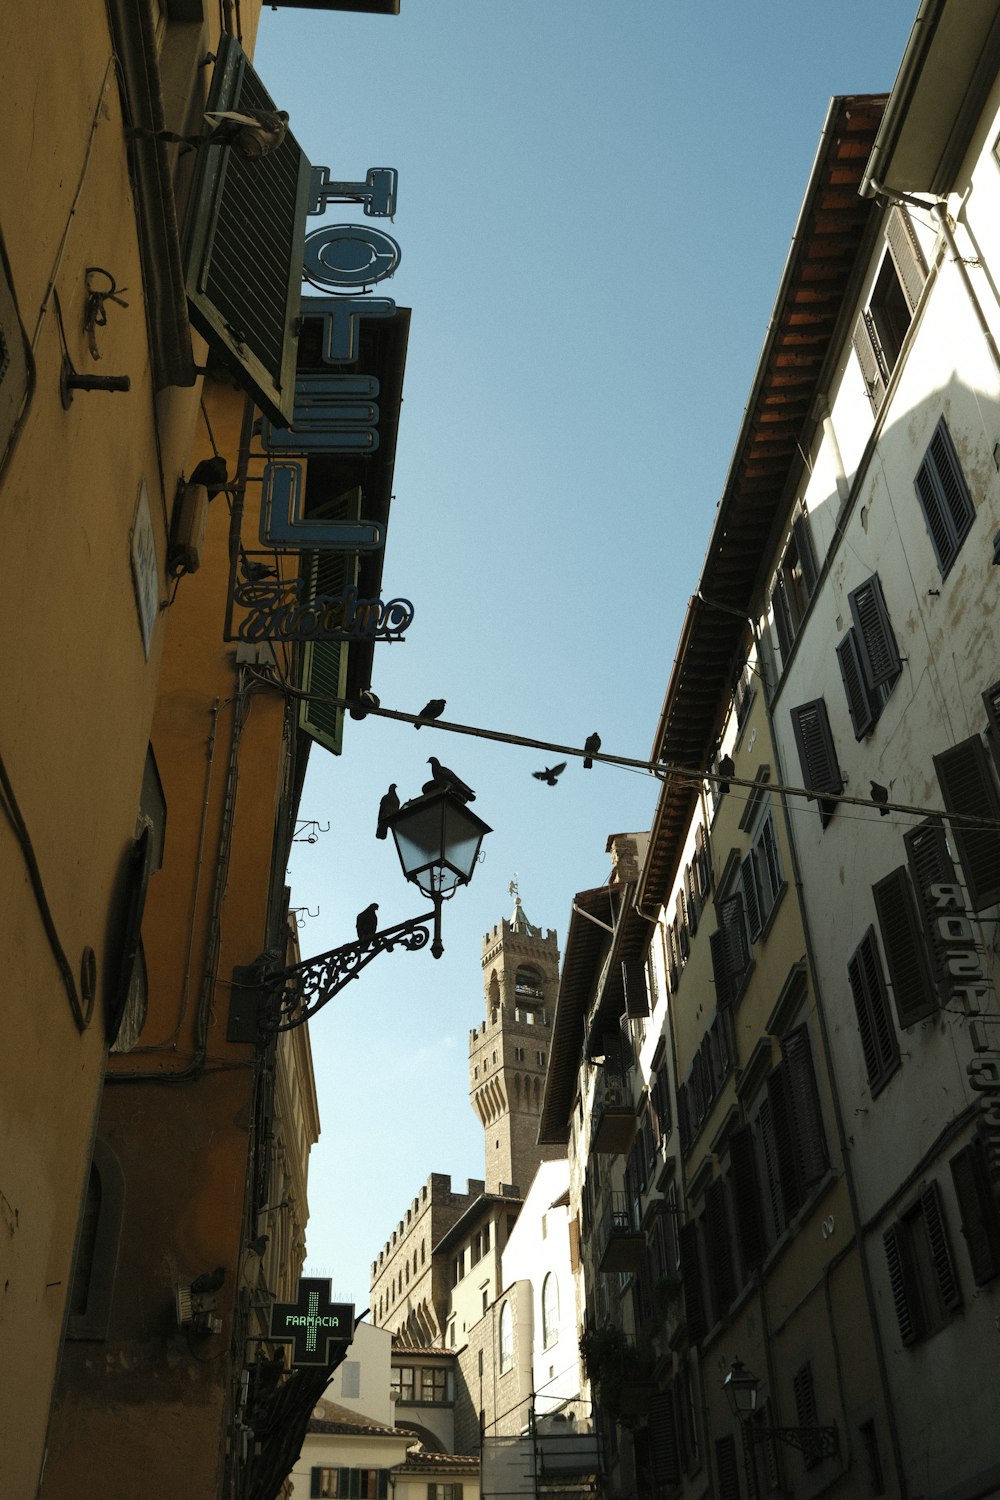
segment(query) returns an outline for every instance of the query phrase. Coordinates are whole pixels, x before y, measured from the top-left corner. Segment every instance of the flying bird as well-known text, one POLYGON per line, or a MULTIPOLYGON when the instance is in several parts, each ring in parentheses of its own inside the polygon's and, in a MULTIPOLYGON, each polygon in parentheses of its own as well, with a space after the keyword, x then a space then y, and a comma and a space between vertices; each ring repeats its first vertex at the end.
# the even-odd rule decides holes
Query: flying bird
POLYGON ((885 805, 889 799, 889 789, 873 780, 870 781, 870 792, 872 801, 878 806, 880 816, 886 816, 890 814, 890 809, 885 805))
POLYGON ((189 478, 189 483, 206 487, 210 501, 215 498, 228 481, 227 461, 224 457, 217 455, 213 457, 202 460, 196 465, 189 478))
POLYGON ((396 789, 397 784, 393 783, 382 797, 379 805, 376 838, 383 840, 387 837, 388 819, 399 810, 400 802, 396 789))
POLYGON ((373 902, 357 915, 356 922, 357 937, 363 947, 367 947, 371 942, 377 930, 377 919, 378 903, 373 902))
POLYGON ((128 139, 156 139, 166 142, 180 144, 189 150, 211 145, 231 146, 247 159, 258 159, 271 153, 281 145, 287 132, 288 116, 286 111, 263 110, 205 112, 204 120, 210 128, 208 132, 196 135, 185 135, 166 130, 153 130, 141 127, 129 129, 126 133, 128 139))
POLYGON ((542 781, 551 786, 555 786, 558 778, 566 767, 566 763, 562 762, 552 767, 533 772, 534 778, 542 781))
POLYGON ((428 761, 432 770, 432 781, 433 785, 449 787, 462 800, 467 803, 475 800, 475 792, 451 770, 447 767, 442 765, 435 756, 429 756, 428 761))
POLYGON ((593 762, 591 755, 598 753, 601 747, 601 740, 598 733, 594 732, 588 736, 585 742, 584 748, 586 755, 583 761, 583 768, 588 769, 592 768, 593 762))
MULTIPOLYGON (((427 703, 418 716, 419 720, 430 721, 439 718, 444 711, 446 706, 446 700, 442 699, 432 699, 427 703)), ((414 726, 418 731, 422 724, 418 722, 414 726)))
POLYGON ((189 1287, 190 1292, 194 1294, 203 1294, 216 1291, 222 1286, 225 1279, 226 1271, 225 1266, 218 1266, 213 1271, 201 1274, 192 1280, 189 1287))

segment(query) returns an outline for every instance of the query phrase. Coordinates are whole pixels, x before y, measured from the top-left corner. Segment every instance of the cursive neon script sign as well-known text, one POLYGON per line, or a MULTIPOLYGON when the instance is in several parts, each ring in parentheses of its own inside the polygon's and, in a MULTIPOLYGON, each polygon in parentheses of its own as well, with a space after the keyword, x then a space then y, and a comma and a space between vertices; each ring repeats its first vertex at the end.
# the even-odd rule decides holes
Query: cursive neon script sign
POLYGON ((338 594, 312 594, 306 579, 294 578, 269 582, 237 582, 234 591, 235 602, 248 610, 238 625, 238 638, 249 641, 321 642, 326 641, 376 641, 391 642, 401 640, 414 615, 413 603, 404 599, 361 599, 353 585, 338 594))

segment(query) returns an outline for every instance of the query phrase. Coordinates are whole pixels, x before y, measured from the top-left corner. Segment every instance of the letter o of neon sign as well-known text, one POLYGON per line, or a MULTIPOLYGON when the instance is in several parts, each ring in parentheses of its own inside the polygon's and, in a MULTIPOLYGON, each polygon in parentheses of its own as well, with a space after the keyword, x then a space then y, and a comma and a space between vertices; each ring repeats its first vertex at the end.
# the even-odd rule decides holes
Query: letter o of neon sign
POLYGON ((337 288, 351 289, 380 281, 394 274, 401 258, 401 251, 397 242, 382 231, 366 226, 345 224, 324 226, 309 233, 305 238, 303 259, 305 274, 313 280, 337 288))

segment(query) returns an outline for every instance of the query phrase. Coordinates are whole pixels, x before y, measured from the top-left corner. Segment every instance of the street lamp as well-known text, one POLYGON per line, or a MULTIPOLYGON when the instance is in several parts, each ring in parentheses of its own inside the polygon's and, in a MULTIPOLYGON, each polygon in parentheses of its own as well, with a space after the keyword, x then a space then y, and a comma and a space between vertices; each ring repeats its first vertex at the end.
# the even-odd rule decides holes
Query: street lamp
POLYGON ((772 1427, 763 1425, 756 1420, 759 1386, 759 1379, 737 1359, 733 1363, 722 1383, 732 1414, 739 1419, 749 1444, 771 1439, 782 1442, 802 1452, 808 1464, 836 1455, 839 1449, 839 1439, 836 1427, 828 1426, 772 1427))
POLYGON ((431 911, 363 937, 297 964, 278 968, 279 954, 269 949, 251 965, 234 968, 229 1040, 248 1040, 300 1027, 332 999, 380 953, 399 947, 414 952, 428 945, 435 959, 442 955, 440 905, 471 880, 484 836, 492 829, 469 808, 464 797, 448 782, 429 782, 421 794, 384 818, 385 827, 391 830, 405 878, 416 886, 433 902, 431 911))

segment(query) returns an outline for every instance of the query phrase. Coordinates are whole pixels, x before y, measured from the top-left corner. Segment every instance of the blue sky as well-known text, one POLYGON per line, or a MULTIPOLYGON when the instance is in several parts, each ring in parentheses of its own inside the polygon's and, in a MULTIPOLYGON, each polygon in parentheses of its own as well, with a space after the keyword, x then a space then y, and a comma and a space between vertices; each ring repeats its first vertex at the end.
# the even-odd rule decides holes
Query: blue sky
MULTIPOLYGON (((397 167, 399 271, 378 290, 413 309, 383 593, 412 599, 416 616, 404 642, 377 648, 372 684, 385 706, 415 713, 432 696, 447 698, 446 719, 577 746, 596 728, 610 753, 648 757, 688 598, 694 589, 830 96, 890 90, 916 12, 915 0, 764 0, 757 7, 700 0, 404 0, 397 18, 264 9, 255 64, 310 158, 343 179, 360 179, 371 165, 397 167)), ((314 751, 301 811, 330 830, 293 851, 293 905, 309 909, 300 936, 305 956, 353 938, 355 913, 377 899, 383 926, 420 910, 389 842, 374 841, 377 802, 392 780, 406 797, 419 793, 432 752, 477 789, 475 808, 493 829, 472 884, 444 909, 445 956, 384 954, 311 1025, 323 1132, 311 1164, 307 1269, 365 1308, 370 1263, 431 1171, 450 1172, 457 1189, 483 1172, 483 1134, 468 1102, 468 1031, 483 1017, 482 936, 514 906, 507 887, 515 875, 529 919, 564 936, 573 893, 608 878, 607 835, 649 826, 657 784, 641 772, 572 762, 555 789, 531 778, 547 759, 538 752, 372 718, 348 723, 342 757, 314 751)), ((331 208, 328 221, 358 221, 361 210, 331 208)))

